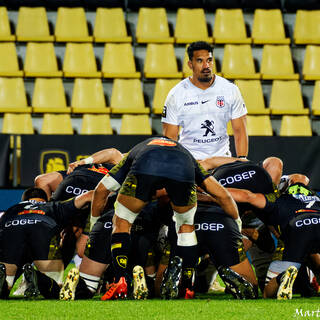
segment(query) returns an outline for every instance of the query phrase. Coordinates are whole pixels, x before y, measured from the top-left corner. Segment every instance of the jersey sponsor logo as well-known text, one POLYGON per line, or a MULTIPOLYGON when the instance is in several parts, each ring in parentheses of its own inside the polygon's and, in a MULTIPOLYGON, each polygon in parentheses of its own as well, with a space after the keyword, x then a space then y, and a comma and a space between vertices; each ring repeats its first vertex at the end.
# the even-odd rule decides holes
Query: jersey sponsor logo
POLYGON ((216 106, 220 108, 223 108, 225 105, 225 101, 224 96, 217 96, 216 99, 216 106))
POLYGON ((295 224, 297 228, 305 226, 314 225, 320 224, 320 216, 319 218, 315 218, 315 217, 313 218, 306 218, 301 220, 297 220, 295 224))
POLYGON ((78 187, 75 187, 70 185, 66 187, 65 192, 68 193, 73 194, 77 196, 82 194, 88 191, 87 189, 82 189, 78 187))
POLYGON ((256 171, 252 170, 248 171, 246 171, 242 173, 238 174, 233 175, 235 176, 230 176, 225 178, 219 179, 219 182, 222 186, 234 184, 234 183, 239 182, 244 180, 248 180, 252 178, 256 173, 256 171))
POLYGON ((18 212, 18 215, 32 214, 36 214, 45 215, 45 212, 42 210, 38 210, 30 209, 28 210, 24 210, 20 212, 18 212))
POLYGON ((174 142, 169 140, 161 139, 155 139, 151 141, 147 144, 149 145, 153 145, 166 146, 170 146, 170 147, 178 145, 174 142))
POLYGON ((195 231, 201 231, 199 230, 206 231, 219 231, 223 229, 224 229, 224 225, 220 223, 202 223, 200 224, 195 224, 195 231))
POLYGON ((23 225, 31 225, 36 224, 40 222, 41 222, 41 220, 35 219, 19 219, 15 220, 8 221, 5 223, 5 227, 7 228, 12 226, 23 225))
POLYGON ((87 169, 93 171, 106 175, 109 171, 107 168, 103 167, 99 167, 97 168, 93 166, 94 167, 90 168, 87 169))
POLYGON ((68 152, 64 151, 56 150, 52 150, 48 151, 45 151, 41 153, 40 158, 40 172, 43 173, 47 173, 55 171, 66 170, 69 164, 69 157, 68 152))
POLYGON ((292 195, 295 199, 299 200, 304 203, 311 203, 315 204, 313 203, 318 202, 320 201, 320 198, 317 196, 315 196, 311 195, 311 196, 300 194, 292 194, 292 195))
POLYGON ((184 103, 184 106, 197 105, 198 105, 198 102, 196 101, 192 102, 188 102, 184 103))
POLYGON ((210 101, 211 100, 205 100, 200 102, 202 103, 203 104, 204 104, 210 101))
POLYGON ((212 120, 205 120, 201 125, 201 129, 205 129, 205 133, 203 135, 205 138, 210 132, 212 137, 213 136, 216 135, 214 129, 214 121, 212 120))
POLYGON ((195 143, 207 143, 218 142, 222 141, 223 138, 221 137, 216 137, 216 138, 200 139, 194 138, 193 141, 195 143))
POLYGON ((167 108, 168 107, 164 106, 162 112, 162 117, 165 118, 166 118, 167 112, 167 108))
POLYGON ((109 229, 112 228, 112 222, 105 222, 104 227, 105 229, 109 229))

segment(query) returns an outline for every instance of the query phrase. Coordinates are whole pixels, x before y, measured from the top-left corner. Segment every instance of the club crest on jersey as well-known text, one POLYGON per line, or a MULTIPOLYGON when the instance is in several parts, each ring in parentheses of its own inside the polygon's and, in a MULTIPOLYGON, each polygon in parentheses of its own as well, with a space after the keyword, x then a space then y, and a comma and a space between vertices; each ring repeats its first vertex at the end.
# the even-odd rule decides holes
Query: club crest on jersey
POLYGON ((216 106, 220 108, 223 108, 225 105, 225 101, 224 96, 217 96, 216 101, 216 106))
POLYGON ((210 120, 205 120, 201 125, 201 129, 205 129, 206 130, 203 136, 207 136, 210 132, 212 137, 213 136, 215 135, 214 128, 214 121, 210 120))

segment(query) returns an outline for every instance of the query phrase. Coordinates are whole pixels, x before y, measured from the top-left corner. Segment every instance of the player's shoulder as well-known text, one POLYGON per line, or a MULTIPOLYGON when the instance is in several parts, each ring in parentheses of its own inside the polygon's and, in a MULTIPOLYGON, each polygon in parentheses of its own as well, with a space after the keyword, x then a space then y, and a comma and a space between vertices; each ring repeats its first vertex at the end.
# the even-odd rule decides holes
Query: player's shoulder
POLYGON ((169 91, 169 95, 173 95, 177 93, 181 93, 182 92, 190 89, 190 80, 187 78, 185 78, 178 83, 169 91))
POLYGON ((237 86, 231 81, 227 79, 217 75, 215 75, 215 83, 219 86, 227 87, 228 89, 230 88, 235 89, 237 86))

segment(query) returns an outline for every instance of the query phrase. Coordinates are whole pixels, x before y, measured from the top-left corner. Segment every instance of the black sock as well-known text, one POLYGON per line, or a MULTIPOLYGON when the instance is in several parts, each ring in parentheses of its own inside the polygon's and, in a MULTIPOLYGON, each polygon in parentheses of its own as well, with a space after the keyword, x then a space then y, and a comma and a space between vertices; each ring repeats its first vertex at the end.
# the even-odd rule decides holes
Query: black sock
POLYGON ((125 277, 126 275, 127 268, 128 262, 128 257, 130 250, 130 246, 131 242, 130 235, 129 233, 114 233, 116 234, 112 234, 111 240, 111 244, 112 260, 115 272, 115 282, 118 282, 121 277, 125 277))
POLYGON ((282 277, 285 273, 285 271, 281 273, 276 276, 276 281, 279 286, 281 283, 281 279, 282 277))
POLYGON ((10 290, 8 288, 8 284, 6 280, 5 280, 2 287, 0 291, 1 292, 0 295, 0 299, 8 299, 10 292, 10 290))
POLYGON ((83 278, 80 276, 78 285, 77 285, 75 293, 75 299, 90 299, 93 297, 94 293, 95 292, 90 291, 87 286, 83 278))
POLYGON ((59 299, 59 296, 60 288, 56 281, 39 271, 36 271, 38 283, 38 287, 41 294, 44 298, 49 299, 59 299))

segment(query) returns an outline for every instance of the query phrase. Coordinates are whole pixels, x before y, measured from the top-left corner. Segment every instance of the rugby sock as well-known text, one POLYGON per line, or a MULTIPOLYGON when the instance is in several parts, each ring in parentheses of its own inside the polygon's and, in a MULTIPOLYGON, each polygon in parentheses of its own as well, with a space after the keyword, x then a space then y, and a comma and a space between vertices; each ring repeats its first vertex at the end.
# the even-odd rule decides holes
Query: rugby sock
POLYGON ((91 299, 93 296, 95 292, 96 291, 92 291, 88 288, 86 283, 84 279, 80 276, 78 284, 76 288, 75 295, 75 299, 91 299))
POLYGON ((125 277, 126 275, 128 261, 128 257, 130 250, 131 239, 129 233, 113 233, 111 239, 111 244, 112 260, 115 273, 115 282, 119 281, 121 277, 125 277))
POLYGON ((60 288, 56 281, 42 273, 42 272, 36 270, 38 285, 39 290, 41 294, 44 298, 49 299, 59 299, 59 296, 60 288))
POLYGON ((10 290, 9 290, 7 281, 4 281, 3 285, 0 291, 0 299, 8 299, 10 292, 10 290))

